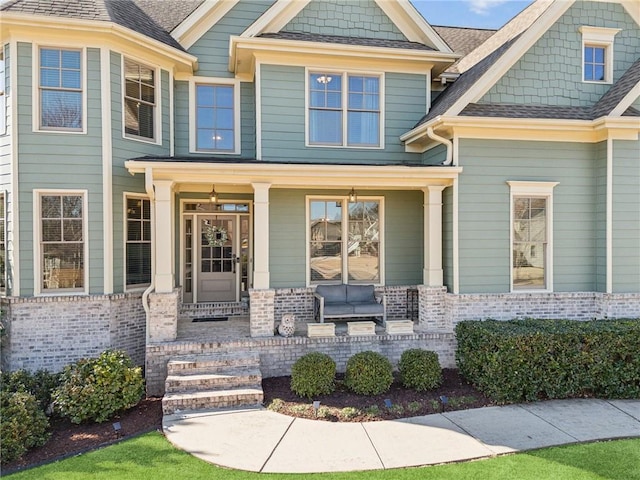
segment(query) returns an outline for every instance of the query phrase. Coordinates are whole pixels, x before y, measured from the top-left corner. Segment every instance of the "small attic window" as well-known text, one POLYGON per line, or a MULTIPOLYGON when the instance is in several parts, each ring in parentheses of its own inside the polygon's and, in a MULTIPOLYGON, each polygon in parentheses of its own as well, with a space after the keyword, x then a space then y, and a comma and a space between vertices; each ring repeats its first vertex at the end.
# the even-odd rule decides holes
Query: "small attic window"
POLYGON ((583 26, 579 29, 582 34, 582 62, 583 82, 606 83, 613 83, 613 51, 614 37, 621 29, 597 27, 583 26))

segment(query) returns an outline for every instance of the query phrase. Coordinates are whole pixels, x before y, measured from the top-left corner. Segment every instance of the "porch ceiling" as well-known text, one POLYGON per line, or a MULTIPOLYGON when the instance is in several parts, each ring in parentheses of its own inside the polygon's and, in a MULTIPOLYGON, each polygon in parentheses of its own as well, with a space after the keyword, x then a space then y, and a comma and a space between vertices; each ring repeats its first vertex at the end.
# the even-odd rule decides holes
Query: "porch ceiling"
POLYGON ((250 185, 256 183, 268 184, 277 188, 316 188, 347 187, 401 189, 418 189, 433 185, 450 186, 462 171, 462 167, 444 166, 372 165, 291 163, 259 162, 210 162, 138 159, 125 162, 125 166, 131 174, 143 173, 150 176, 152 180, 169 180, 177 184, 198 184, 209 183, 235 185, 250 185))

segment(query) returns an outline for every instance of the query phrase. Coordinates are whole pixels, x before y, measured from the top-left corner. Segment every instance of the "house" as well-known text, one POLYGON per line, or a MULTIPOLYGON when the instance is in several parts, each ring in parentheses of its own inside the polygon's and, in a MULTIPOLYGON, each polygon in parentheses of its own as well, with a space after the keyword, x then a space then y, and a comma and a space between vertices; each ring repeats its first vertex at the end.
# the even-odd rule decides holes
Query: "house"
POLYGON ((3 305, 5 330, 3 368, 58 369, 73 360, 112 347, 126 349, 146 370, 148 393, 162 394, 167 360, 178 354, 196 354, 220 348, 259 352, 264 376, 284 373, 298 355, 311 350, 328 351, 341 363, 351 351, 374 348, 395 359, 407 347, 437 350, 444 366, 454 365, 454 325, 462 319, 527 317, 584 319, 640 316, 640 9, 636 0, 537 0, 498 31, 429 26, 407 0, 177 0, 170 2, 147 0, 11 0, 1 5, 2 98, 0 141, 3 305), (389 318, 403 319, 416 298, 418 314, 414 334, 315 339, 274 337, 274 327, 286 312, 301 322, 313 322, 313 290, 320 283, 368 283, 387 296, 389 318), (202 322, 195 327, 191 318, 238 317, 232 322, 202 322))

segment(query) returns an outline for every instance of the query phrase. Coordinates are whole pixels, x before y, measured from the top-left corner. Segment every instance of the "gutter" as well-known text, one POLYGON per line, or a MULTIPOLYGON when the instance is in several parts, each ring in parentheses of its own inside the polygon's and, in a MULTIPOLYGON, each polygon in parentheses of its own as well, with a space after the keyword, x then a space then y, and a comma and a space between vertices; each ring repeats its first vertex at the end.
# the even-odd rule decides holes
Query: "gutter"
POLYGON ((446 146, 447 151, 446 156, 446 160, 441 165, 447 166, 452 164, 453 158, 453 145, 451 141, 445 138, 435 134, 431 126, 427 128, 426 133, 429 138, 446 146))

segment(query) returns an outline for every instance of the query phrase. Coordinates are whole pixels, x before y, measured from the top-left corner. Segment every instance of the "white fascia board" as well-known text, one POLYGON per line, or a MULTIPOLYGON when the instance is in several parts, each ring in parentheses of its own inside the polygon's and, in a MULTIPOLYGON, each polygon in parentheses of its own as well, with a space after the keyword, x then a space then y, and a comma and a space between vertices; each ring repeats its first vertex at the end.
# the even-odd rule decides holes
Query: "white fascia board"
POLYGON ((232 9, 240 0, 213 0, 211 1, 205 1, 171 31, 171 36, 174 38, 186 49, 190 48, 194 44, 232 9))
POLYGON ((609 116, 615 117, 620 116, 632 105, 634 101, 640 97, 640 80, 627 94, 610 113, 609 116))
POLYGON ((278 0, 260 17, 241 34, 242 37, 254 37, 264 33, 274 33, 278 32, 306 7, 311 0, 278 0))

